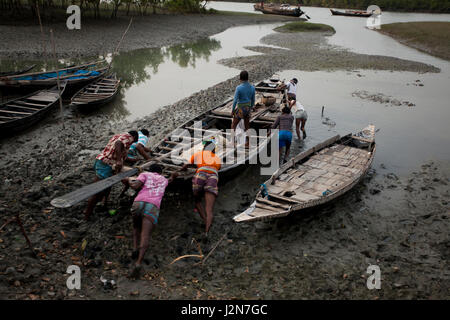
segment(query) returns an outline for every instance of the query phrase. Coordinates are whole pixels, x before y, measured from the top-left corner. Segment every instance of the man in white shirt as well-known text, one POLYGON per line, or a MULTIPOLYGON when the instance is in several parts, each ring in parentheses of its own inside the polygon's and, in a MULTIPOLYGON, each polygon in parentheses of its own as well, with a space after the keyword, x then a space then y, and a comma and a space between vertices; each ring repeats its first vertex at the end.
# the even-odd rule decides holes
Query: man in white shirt
POLYGON ((289 101, 296 100, 297 90, 298 79, 294 78, 284 84, 282 84, 279 88, 279 90, 282 90, 287 89, 287 94, 289 101))

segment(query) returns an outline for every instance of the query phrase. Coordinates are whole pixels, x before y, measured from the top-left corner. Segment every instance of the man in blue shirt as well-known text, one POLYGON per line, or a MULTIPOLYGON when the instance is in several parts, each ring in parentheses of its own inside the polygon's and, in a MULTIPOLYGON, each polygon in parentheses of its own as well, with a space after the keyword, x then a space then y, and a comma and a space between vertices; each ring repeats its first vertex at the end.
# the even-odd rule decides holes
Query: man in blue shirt
POLYGON ((128 156, 128 161, 131 162, 137 162, 138 160, 138 155, 140 155, 145 158, 143 159, 149 160, 150 158, 151 157, 147 154, 152 152, 151 151, 150 149, 145 146, 147 145, 149 138, 149 131, 146 129, 141 129, 138 133, 139 136, 138 141, 132 144, 129 149, 128 156))
MULTIPOLYGON (((241 119, 244 119, 245 131, 249 129, 250 114, 254 106, 255 102, 255 87, 248 82, 248 71, 241 71, 240 75, 240 79, 241 83, 236 89, 233 103, 232 114, 233 119, 232 123, 232 127, 233 133, 241 119)), ((247 146, 248 144, 248 136, 247 138, 247 146)))

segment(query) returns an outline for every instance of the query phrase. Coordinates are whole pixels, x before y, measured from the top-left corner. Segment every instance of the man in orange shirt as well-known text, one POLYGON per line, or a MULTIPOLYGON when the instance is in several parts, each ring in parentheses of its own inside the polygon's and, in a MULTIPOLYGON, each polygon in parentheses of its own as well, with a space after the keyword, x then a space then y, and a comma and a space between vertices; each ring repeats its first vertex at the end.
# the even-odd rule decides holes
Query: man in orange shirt
POLYGON ((207 235, 211 226, 213 218, 213 209, 216 198, 218 195, 218 172, 221 167, 221 161, 214 151, 216 146, 214 140, 203 141, 203 150, 195 153, 191 158, 189 162, 182 167, 181 171, 185 170, 189 166, 197 166, 197 170, 192 180, 192 185, 196 208, 205 223, 205 234, 207 235), (202 203, 203 197, 205 200, 205 207, 202 203))

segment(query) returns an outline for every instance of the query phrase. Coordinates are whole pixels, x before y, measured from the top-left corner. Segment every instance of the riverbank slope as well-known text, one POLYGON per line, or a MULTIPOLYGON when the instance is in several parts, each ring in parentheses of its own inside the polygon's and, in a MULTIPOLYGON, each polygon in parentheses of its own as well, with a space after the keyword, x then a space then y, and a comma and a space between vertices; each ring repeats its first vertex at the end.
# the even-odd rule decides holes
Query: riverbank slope
POLYGON ((392 37, 401 43, 431 55, 450 61, 450 22, 407 22, 405 23, 395 23, 382 25, 379 32, 392 37))

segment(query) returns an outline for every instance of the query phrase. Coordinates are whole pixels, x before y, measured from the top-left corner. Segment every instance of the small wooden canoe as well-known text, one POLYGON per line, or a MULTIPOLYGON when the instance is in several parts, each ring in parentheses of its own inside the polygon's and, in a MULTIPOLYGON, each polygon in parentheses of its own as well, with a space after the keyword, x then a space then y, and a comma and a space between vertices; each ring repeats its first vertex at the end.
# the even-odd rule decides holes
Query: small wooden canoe
POLYGON ((61 92, 58 90, 58 86, 54 86, 53 88, 38 91, 25 96, 7 102, 0 105, 0 131, 2 135, 17 132, 26 128, 32 125, 40 120, 59 102, 60 94, 62 95, 66 86, 66 82, 61 82, 60 85, 61 92))
POLYGON ((18 75, 23 74, 33 69, 36 65, 37 64, 34 64, 30 66, 20 70, 15 71, 1 72, 0 73, 0 77, 9 76, 18 75))
POLYGON ((80 90, 73 96, 71 100, 71 104, 76 106, 86 108, 84 107, 97 106, 107 103, 115 98, 114 97, 118 94, 119 88, 120 80, 116 78, 116 74, 111 74, 103 77, 87 85, 80 90))
POLYGON ((368 17, 372 16, 372 13, 364 11, 348 10, 344 11, 344 12, 332 9, 330 9, 332 15, 346 16, 361 17, 368 17))
POLYGON ((67 86, 81 84, 92 81, 104 75, 108 68, 98 66, 104 62, 102 61, 55 70, 39 72, 29 73, 18 75, 4 76, 0 77, 0 86, 25 88, 36 87, 50 87, 56 85, 59 77, 59 81, 65 81, 67 86))
POLYGON ((262 186, 251 206, 246 210, 232 218, 236 222, 245 222, 270 219, 283 217, 303 209, 309 208, 323 204, 336 198, 353 188, 366 174, 373 160, 375 152, 375 127, 371 125, 356 134, 349 134, 343 137, 335 136, 299 154, 280 167, 262 186))

